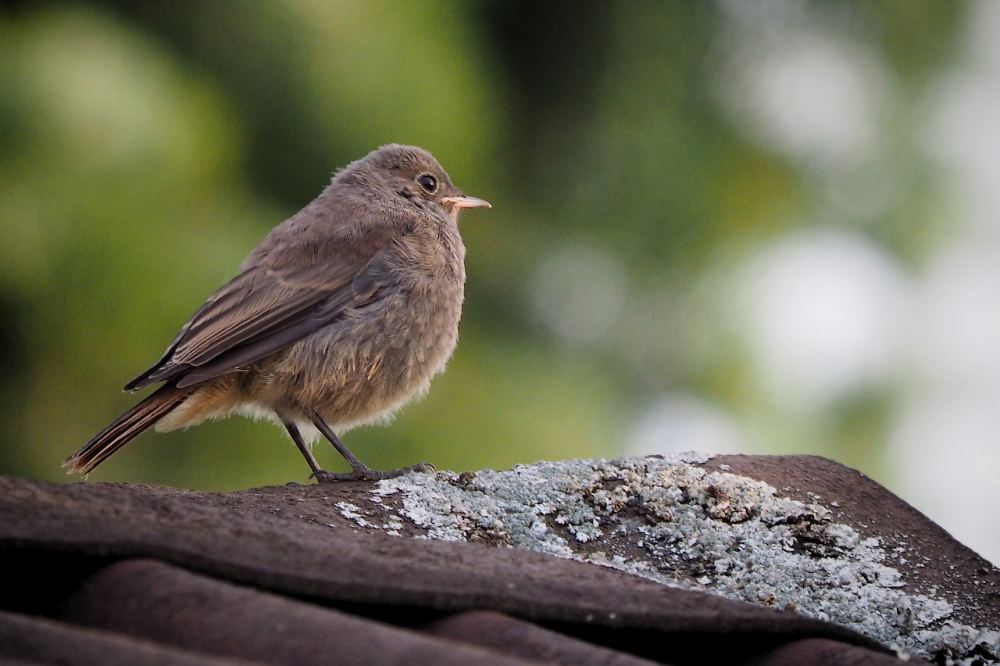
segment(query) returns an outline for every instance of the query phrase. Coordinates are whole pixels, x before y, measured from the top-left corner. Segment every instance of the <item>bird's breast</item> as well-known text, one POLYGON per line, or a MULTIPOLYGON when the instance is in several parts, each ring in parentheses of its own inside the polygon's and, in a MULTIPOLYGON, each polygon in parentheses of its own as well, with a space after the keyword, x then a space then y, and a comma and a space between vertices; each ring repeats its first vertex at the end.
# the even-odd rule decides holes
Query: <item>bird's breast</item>
POLYGON ((464 293, 464 247, 455 232, 455 238, 439 239, 431 235, 416 238, 406 237, 391 250, 384 281, 372 302, 346 310, 338 320, 258 364, 253 383, 259 401, 279 411, 293 412, 302 405, 317 410, 331 423, 346 427, 370 421, 391 412, 428 387, 430 379, 443 369, 456 346, 464 293))

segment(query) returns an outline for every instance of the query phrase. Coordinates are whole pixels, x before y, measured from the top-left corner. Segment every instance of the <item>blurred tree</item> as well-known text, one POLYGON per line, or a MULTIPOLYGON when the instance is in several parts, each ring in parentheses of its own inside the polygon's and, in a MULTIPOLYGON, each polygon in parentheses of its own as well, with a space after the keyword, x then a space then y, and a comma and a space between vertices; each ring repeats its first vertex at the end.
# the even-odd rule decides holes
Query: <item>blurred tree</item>
MULTIPOLYGON (((862 386, 815 412, 795 412, 767 397, 741 323, 725 302, 745 258, 794 228, 828 225, 849 227, 905 262, 917 262, 934 233, 927 211, 932 171, 912 143, 919 96, 953 47, 963 3, 825 2, 515 2, 292 1, 200 2, 9 0, 0 4, 0 219, 8 241, 0 249, 0 424, 9 439, 0 456, 0 472, 57 479, 61 460, 134 400, 114 390, 147 366, 264 233, 317 194, 335 169, 386 142, 414 143, 432 150, 466 192, 492 200, 494 209, 462 224, 469 251, 469 287, 459 352, 423 402, 407 408, 392 427, 352 431, 347 440, 370 465, 395 466, 426 460, 451 468, 501 467, 542 458, 617 454, 646 405, 676 390, 701 397, 733 414, 755 447, 820 451, 877 472, 879 444, 897 387, 891 381, 862 386), (875 108, 876 156, 834 167, 779 141, 750 104, 777 84, 761 63, 780 56, 798 34, 830 47, 834 65, 881 83, 861 91, 875 108)), ((305 478, 302 462, 277 429, 235 419, 174 435, 145 435, 92 476, 220 489, 305 478)), ((337 456, 323 449, 320 460, 335 465, 337 456)))

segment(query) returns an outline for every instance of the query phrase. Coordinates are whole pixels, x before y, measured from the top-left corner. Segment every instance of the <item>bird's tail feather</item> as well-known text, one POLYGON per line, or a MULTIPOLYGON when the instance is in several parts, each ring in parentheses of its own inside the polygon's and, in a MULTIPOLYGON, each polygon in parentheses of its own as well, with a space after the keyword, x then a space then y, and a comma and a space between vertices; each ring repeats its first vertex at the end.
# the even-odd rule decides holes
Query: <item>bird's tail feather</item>
POLYGON ((175 408, 197 388, 193 386, 178 388, 172 384, 167 384, 158 389, 96 435, 85 445, 63 463, 63 467, 69 468, 67 473, 88 473, 122 447, 175 408))

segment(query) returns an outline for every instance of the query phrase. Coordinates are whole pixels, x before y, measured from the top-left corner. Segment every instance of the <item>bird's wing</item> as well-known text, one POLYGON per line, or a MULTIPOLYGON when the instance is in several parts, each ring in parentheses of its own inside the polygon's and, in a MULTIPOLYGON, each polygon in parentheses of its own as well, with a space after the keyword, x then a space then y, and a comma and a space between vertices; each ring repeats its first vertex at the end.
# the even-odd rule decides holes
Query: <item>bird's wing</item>
POLYGON ((306 266, 271 267, 263 263, 249 268, 218 290, 182 329, 161 359, 148 370, 131 381, 125 388, 134 391, 157 382, 176 378, 178 387, 188 386, 254 361, 289 345, 337 318, 347 308, 366 304, 378 298, 379 289, 386 281, 385 261, 387 253, 384 249, 368 262, 350 261, 334 263, 319 261, 306 266))

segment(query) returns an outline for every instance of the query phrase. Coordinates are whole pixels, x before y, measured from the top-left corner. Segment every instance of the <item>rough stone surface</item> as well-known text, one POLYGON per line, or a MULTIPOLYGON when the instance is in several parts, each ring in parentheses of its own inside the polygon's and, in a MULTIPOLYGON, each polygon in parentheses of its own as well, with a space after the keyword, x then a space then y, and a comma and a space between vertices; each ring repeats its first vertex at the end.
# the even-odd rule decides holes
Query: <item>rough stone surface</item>
MULTIPOLYGON (((591 460, 529 465, 502 472, 415 474, 385 482, 276 486, 231 493, 205 493, 150 486, 96 483, 54 484, 0 476, 0 566, 45 585, 9 589, 3 599, 0 626, 31 633, 18 653, 0 640, 0 657, 24 658, 55 634, 26 617, 62 621, 58 648, 68 655, 83 638, 61 613, 93 576, 135 559, 151 559, 218 582, 253 588, 302 606, 320 605, 350 614, 356 621, 385 624, 430 636, 443 626, 467 643, 505 655, 511 632, 533 634, 539 653, 579 652, 576 640, 627 656, 676 664, 877 665, 892 657, 886 646, 940 663, 997 664, 997 627, 1000 623, 1000 572, 893 494, 852 469, 812 456, 680 456, 670 459, 591 460), (501 615, 486 623, 479 612, 501 615)), ((240 612, 219 614, 219 627, 244 630, 247 616, 267 608, 242 604, 240 612)), ((178 605, 195 636, 206 630, 197 597, 178 605)), ((122 640, 112 633, 85 636, 87 645, 122 640)), ((114 579, 143 599, 142 584, 114 579)), ((91 598, 117 609, 112 595, 100 594, 91 598)), ((385 655, 385 645, 373 642, 370 656, 385 655)))
MULTIPOLYGON (((958 600, 932 585, 916 585, 893 562, 920 568, 941 565, 885 536, 867 536, 857 526, 837 520, 838 505, 789 498, 762 480, 735 474, 723 463, 709 467, 705 456, 679 455, 669 459, 650 458, 539 463, 499 472, 412 474, 375 484, 365 502, 338 502, 341 516, 364 529, 450 541, 465 541, 524 549, 611 567, 666 584, 784 609, 848 626, 901 651, 944 663, 1000 663, 1000 642, 995 606, 979 613, 957 612, 958 600)), ((974 610, 984 610, 977 599, 974 610)))
POLYGON ((302 663, 289 649, 329 653, 329 636, 355 637, 360 631, 320 629, 289 637, 272 613, 279 605, 286 616, 307 617, 320 624, 345 621, 381 638, 354 642, 352 663, 385 663, 389 654, 406 655, 407 663, 441 663, 427 651, 422 662, 406 651, 415 631, 451 654, 459 654, 438 641, 459 641, 494 653, 493 664, 526 656, 510 646, 511 633, 531 638, 534 661, 577 664, 584 651, 603 664, 610 650, 621 660, 634 657, 683 666, 750 664, 757 666, 882 666, 892 651, 873 639, 841 625, 774 608, 766 608, 706 593, 677 588, 609 568, 519 549, 388 535, 386 531, 425 535, 426 531, 388 508, 361 528, 358 510, 346 519, 343 507, 402 505, 397 494, 372 502, 371 483, 269 487, 234 493, 204 493, 152 486, 97 483, 58 484, 0 477, 0 567, 33 584, 8 587, 0 598, 0 631, 27 632, 19 646, 0 640, 0 658, 64 664, 91 663, 78 658, 79 628, 92 627, 85 646, 120 643, 124 635, 148 645, 185 650, 190 658, 243 659, 247 630, 260 647, 252 652, 254 663, 302 663), (173 571, 165 585, 150 584, 150 570, 173 571), (36 659, 50 639, 59 642, 47 652, 58 660, 36 659), (233 608, 212 613, 210 607, 230 597, 233 608), (31 618, 57 621, 55 634, 31 618), (495 621, 483 621, 480 612, 490 612, 495 621), (558 655, 576 654, 569 663, 558 655))

